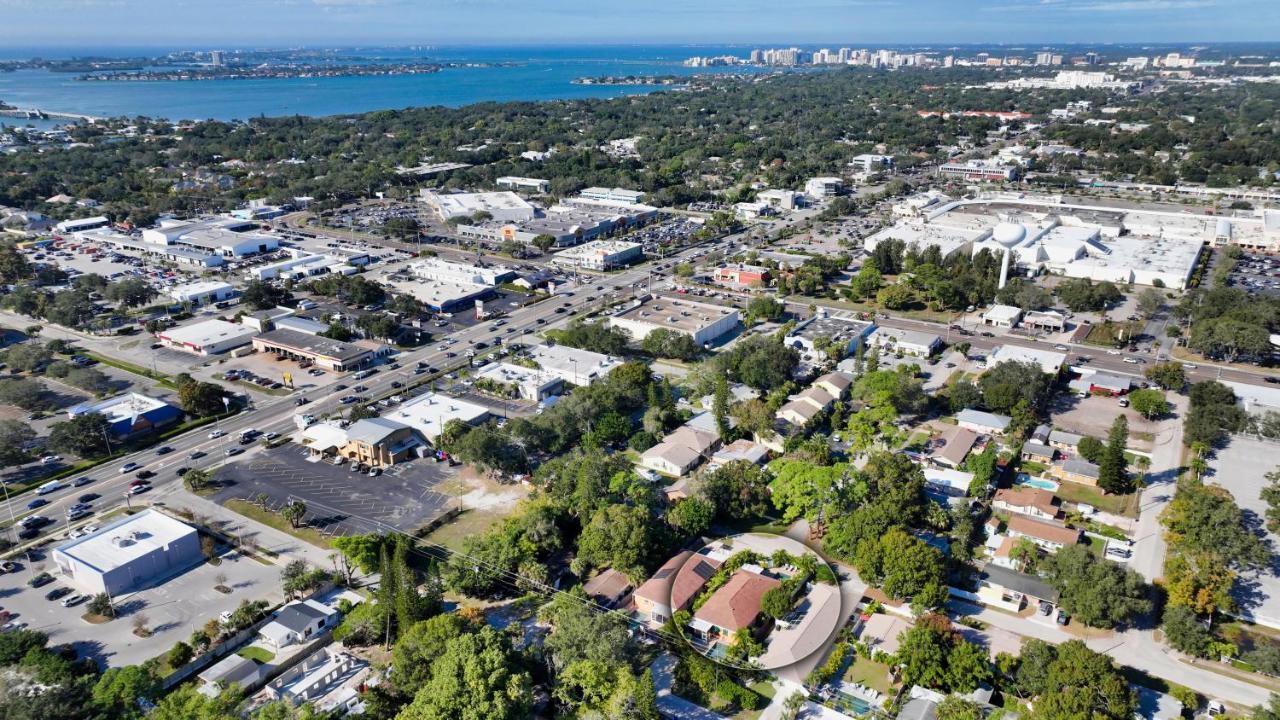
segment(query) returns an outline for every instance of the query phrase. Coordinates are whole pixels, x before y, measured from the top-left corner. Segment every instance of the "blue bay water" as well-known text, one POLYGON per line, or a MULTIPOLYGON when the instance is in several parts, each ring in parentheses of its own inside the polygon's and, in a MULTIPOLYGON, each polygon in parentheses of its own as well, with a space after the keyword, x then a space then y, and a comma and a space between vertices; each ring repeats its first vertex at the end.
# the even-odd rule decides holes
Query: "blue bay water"
MULTIPOLYGON (((259 116, 303 115, 317 116, 434 105, 453 107, 485 101, 539 100, 612 97, 641 94, 660 89, 652 86, 593 86, 572 84, 575 78, 608 75, 689 75, 710 72, 751 72, 759 70, 744 68, 697 69, 684 67, 680 62, 692 55, 746 54, 746 47, 624 46, 584 46, 574 47, 442 48, 418 51, 405 49, 351 50, 349 55, 370 58, 468 63, 504 63, 496 67, 448 68, 432 74, 419 75, 189 81, 77 81, 73 74, 30 69, 0 74, 0 100, 19 107, 98 116, 142 116, 171 119, 246 119, 259 116)), ((131 55, 116 49, 110 55, 131 55)), ((153 50, 138 53, 158 54, 153 50)))

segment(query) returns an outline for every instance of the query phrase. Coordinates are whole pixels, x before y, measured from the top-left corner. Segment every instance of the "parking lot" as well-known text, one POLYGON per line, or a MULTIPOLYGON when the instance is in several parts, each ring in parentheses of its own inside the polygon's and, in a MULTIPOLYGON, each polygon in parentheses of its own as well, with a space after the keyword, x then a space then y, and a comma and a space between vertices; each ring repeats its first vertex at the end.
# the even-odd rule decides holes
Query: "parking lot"
POLYGON ((702 225, 684 217, 679 217, 659 221, 626 235, 621 239, 626 241, 640 243, 646 253, 656 254, 660 247, 668 250, 688 244, 693 234, 703 227, 702 225))
POLYGON ((59 579, 36 589, 28 586, 27 581, 44 571, 55 574, 55 563, 47 555, 52 550, 39 550, 29 562, 19 557, 22 568, 15 573, 0 575, 0 606, 29 628, 46 633, 52 645, 69 644, 81 657, 92 657, 104 668, 140 664, 167 651, 179 640, 187 640, 193 631, 224 611, 235 609, 242 600, 266 599, 274 602, 284 598, 279 588, 279 567, 231 551, 223 555, 220 565, 204 563, 170 578, 158 586, 116 597, 117 619, 101 624, 91 624, 82 619, 85 609, 84 603, 64 608, 58 600, 46 600, 46 593, 66 584, 59 579), (151 635, 143 639, 133 632, 133 623, 139 615, 144 616, 151 635), (221 576, 225 576, 224 584, 233 591, 228 594, 213 590, 221 576))
MULTIPOLYGON (((1280 543, 1280 537, 1265 530, 1265 513, 1268 507, 1259 495, 1266 483, 1264 475, 1280 466, 1280 443, 1234 435, 1225 448, 1218 449, 1210 462, 1211 474, 1205 479, 1228 490, 1244 513, 1246 521, 1256 532, 1265 533, 1275 549, 1280 543)), ((1274 627, 1280 626, 1280 570, 1273 555, 1273 566, 1256 576, 1245 574, 1237 577, 1233 595, 1243 617, 1274 627)))
POLYGON ((216 479, 225 485, 213 498, 220 503, 233 498, 252 500, 260 494, 266 495, 268 508, 276 508, 298 499, 307 505, 306 523, 328 534, 343 535, 385 530, 389 527, 404 531, 412 531, 429 522, 445 510, 451 499, 441 489, 441 484, 455 476, 459 469, 427 458, 393 466, 377 477, 369 477, 350 470, 350 464, 337 465, 308 459, 309 450, 291 442, 278 448, 265 450, 248 460, 223 466, 216 479))
POLYGON ((1116 416, 1125 415, 1129 429, 1129 445, 1131 449, 1149 452, 1154 448, 1154 436, 1160 422, 1147 420, 1131 408, 1121 407, 1117 398, 1101 396, 1079 397, 1065 393, 1058 395, 1051 410, 1051 424, 1055 427, 1074 433, 1092 436, 1104 441, 1116 416))
POLYGON ((1228 283, 1251 292, 1255 292, 1267 295, 1280 295, 1280 258, 1258 254, 1243 253, 1239 256, 1235 268, 1229 277, 1228 283))

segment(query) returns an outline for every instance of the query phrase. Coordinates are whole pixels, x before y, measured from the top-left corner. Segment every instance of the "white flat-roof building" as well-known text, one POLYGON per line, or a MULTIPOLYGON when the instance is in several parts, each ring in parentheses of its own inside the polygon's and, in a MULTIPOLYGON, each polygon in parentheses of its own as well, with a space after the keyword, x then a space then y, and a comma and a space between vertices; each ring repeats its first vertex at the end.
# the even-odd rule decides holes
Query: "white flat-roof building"
POLYGON ((218 319, 213 319, 184 326, 164 330, 156 334, 157 339, 166 346, 203 356, 218 354, 250 344, 257 331, 251 327, 218 319))
POLYGON ((86 593, 107 593, 114 596, 149 585, 202 562, 203 557, 196 529, 153 509, 147 509, 111 522, 94 532, 58 546, 52 554, 58 571, 70 584, 86 593))
POLYGON ((1006 165, 991 161, 979 160, 970 160, 965 162, 946 163, 938 167, 937 174, 942 177, 952 177, 966 181, 1008 181, 1018 178, 1019 168, 1015 165, 1006 165))
POLYGON ((917 357, 928 357, 941 348, 943 341, 941 337, 935 334, 914 330, 877 326, 871 330, 870 334, 866 338, 868 345, 890 352, 917 357))
POLYGON ((807 181, 805 187, 805 194, 811 197, 819 198, 832 197, 840 194, 843 190, 843 180, 838 177, 825 176, 823 177, 816 177, 807 181))
POLYGON ((583 190, 579 193, 579 197, 590 200, 600 200, 635 204, 639 203, 646 193, 641 191, 619 188, 590 187, 583 190))
POLYGON ((612 356, 562 345, 536 346, 529 349, 528 354, 544 371, 554 374, 565 382, 579 386, 588 385, 606 376, 615 368, 623 364, 624 360, 612 356))
POLYGON ((1022 317, 1022 310, 1015 306, 996 304, 987 309, 982 315, 983 323, 991 326, 1007 328, 1014 328, 1022 317))
POLYGON ((872 154, 861 154, 852 158, 849 164, 856 172, 864 174, 873 174, 892 167, 894 163, 893 157, 888 155, 872 154))
POLYGON ((575 267, 600 271, 604 271, 626 266, 643 259, 643 246, 638 243, 616 240, 596 240, 577 247, 570 248, 556 253, 550 262, 563 267, 575 267))
POLYGON ((222 256, 188 247, 148 243, 130 236, 104 228, 79 232, 73 236, 82 243, 89 243, 149 257, 156 257, 175 264, 203 268, 221 267, 225 262, 222 256))
POLYGON ((1014 361, 1031 363, 1039 366, 1043 372, 1053 375, 1057 375, 1066 361, 1066 353, 1006 344, 992 349, 988 356, 987 363, 988 367, 994 367, 1001 363, 1014 361))
POLYGON ((169 296, 178 302, 184 303, 189 302, 195 305, 205 305, 230 299, 236 294, 232 284, 218 281, 199 281, 175 286, 168 291, 169 296))
POLYGON ((462 284, 493 286, 506 282, 515 278, 517 274, 515 270, 505 265, 482 265, 452 261, 437 257, 420 260, 410 265, 409 270, 420 279, 462 284))
POLYGON ((536 215, 536 208, 512 191, 505 191, 474 193, 458 193, 446 194, 424 189, 421 193, 421 199, 443 222, 455 218, 473 217, 478 213, 486 213, 496 220, 503 222, 512 222, 533 219, 536 215))
POLYGON ((250 268, 243 272, 247 279, 264 281, 276 279, 297 280, 328 274, 350 275, 357 272, 357 268, 345 257, 328 254, 315 254, 296 248, 288 249, 292 257, 275 262, 250 268))
POLYGON ((779 210, 792 211, 801 205, 801 195, 794 191, 783 189, 769 189, 758 192, 756 197, 757 201, 766 203, 770 207, 779 210))
POLYGON ((409 426, 417 431, 430 442, 434 443, 450 420, 459 420, 468 424, 477 424, 489 417, 490 411, 482 406, 438 393, 430 392, 413 399, 386 413, 384 417, 409 426))
POLYGON ((554 374, 542 370, 506 363, 495 363, 486 366, 475 374, 478 389, 501 392, 526 400, 538 402, 558 393, 564 381, 554 374))
POLYGON ((58 223, 55 227, 56 231, 61 234, 68 234, 102 228, 109 226, 111 221, 105 216, 96 216, 93 217, 68 220, 58 223))
POLYGON ((639 342, 654 330, 662 328, 690 335, 696 344, 703 345, 720 337, 737 327, 741 322, 740 314, 736 308, 659 296, 650 296, 609 317, 610 326, 625 329, 639 342))
POLYGON ((68 418, 73 419, 82 415, 93 414, 102 415, 109 424, 111 431, 118 436, 125 437, 144 434, 178 422, 183 414, 179 408, 161 399, 132 392, 108 398, 77 404, 66 409, 68 418))
POLYGON ((243 257, 273 251, 279 247, 278 239, 274 236, 261 232, 258 222, 224 218, 203 218, 195 220, 161 220, 157 227, 142 231, 142 242, 157 246, 181 246, 224 257, 243 257))
POLYGON ((550 191, 550 181, 543 179, 513 176, 504 176, 499 178, 495 181, 497 186, 508 188, 514 190, 522 190, 545 194, 550 191))

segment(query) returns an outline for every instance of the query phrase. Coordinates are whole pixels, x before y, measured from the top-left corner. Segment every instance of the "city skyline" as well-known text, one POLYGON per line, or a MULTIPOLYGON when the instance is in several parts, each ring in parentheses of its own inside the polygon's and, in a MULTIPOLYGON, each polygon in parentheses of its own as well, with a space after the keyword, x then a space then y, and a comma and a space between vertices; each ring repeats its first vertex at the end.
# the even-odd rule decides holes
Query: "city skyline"
POLYGON ((9 48, 128 47, 168 48, 190 43, 239 48, 269 42, 274 46, 321 44, 584 44, 873 43, 924 43, 999 44, 1257 42, 1280 36, 1280 7, 1267 0, 999 0, 947 2, 943 0, 800 0, 779 13, 776 4, 755 0, 704 0, 691 8, 672 1, 640 6, 609 1, 587 5, 573 0, 543 0, 512 8, 494 0, 457 0, 419 5, 400 0, 285 0, 279 3, 238 0, 216 4, 135 0, 114 3, 97 0, 0 0, 9 26, 9 48))

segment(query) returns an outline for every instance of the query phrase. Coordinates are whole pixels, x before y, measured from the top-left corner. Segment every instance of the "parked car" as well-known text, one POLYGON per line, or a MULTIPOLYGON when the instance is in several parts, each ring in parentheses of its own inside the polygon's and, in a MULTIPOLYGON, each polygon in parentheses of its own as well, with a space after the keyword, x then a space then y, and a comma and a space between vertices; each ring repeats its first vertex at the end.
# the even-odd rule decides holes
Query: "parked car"
POLYGON ((45 598, 49 601, 54 601, 71 594, 73 592, 71 588, 67 587, 58 587, 46 593, 45 598))
POLYGON ((40 458, 40 465, 48 465, 58 463, 63 459, 57 455, 46 455, 40 458))
POLYGON ((42 572, 29 580, 27 584, 31 587, 37 588, 54 581, 53 576, 46 572, 42 572))
POLYGON ((64 598, 61 602, 62 607, 71 607, 80 603, 86 600, 86 596, 76 593, 64 598))

